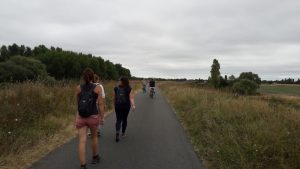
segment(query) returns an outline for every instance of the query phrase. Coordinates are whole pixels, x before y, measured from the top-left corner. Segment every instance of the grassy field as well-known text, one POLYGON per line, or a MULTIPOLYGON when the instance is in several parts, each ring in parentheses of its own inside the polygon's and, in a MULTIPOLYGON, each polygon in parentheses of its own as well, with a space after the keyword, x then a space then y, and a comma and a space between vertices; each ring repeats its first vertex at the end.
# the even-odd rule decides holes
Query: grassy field
POLYGON ((277 85, 261 85, 259 91, 260 92, 266 94, 276 94, 285 95, 296 96, 300 96, 300 85, 283 85, 279 84, 277 85))
POLYGON ((185 129, 188 133, 197 152, 204 162, 205 168, 210 169, 291 169, 300 168, 300 108, 294 105, 299 103, 287 101, 288 104, 282 100, 257 96, 241 96, 237 97, 232 94, 203 88, 198 88, 182 83, 172 83, 162 83, 160 86, 170 103, 174 108, 185 129))
MULTIPOLYGON (((1 85, 0 92, 0 161, 0 169, 19 169, 24 168, 45 155, 46 154, 53 149, 76 136, 76 131, 74 126, 76 109, 75 88, 78 83, 72 82, 58 82, 53 85, 45 85, 41 83, 25 82, 27 83, 1 85)), ((112 105, 111 95, 116 82, 111 81, 104 84, 107 97, 106 100, 106 109, 111 111, 112 105)), ((133 87, 136 88, 137 83, 133 83, 133 87)))

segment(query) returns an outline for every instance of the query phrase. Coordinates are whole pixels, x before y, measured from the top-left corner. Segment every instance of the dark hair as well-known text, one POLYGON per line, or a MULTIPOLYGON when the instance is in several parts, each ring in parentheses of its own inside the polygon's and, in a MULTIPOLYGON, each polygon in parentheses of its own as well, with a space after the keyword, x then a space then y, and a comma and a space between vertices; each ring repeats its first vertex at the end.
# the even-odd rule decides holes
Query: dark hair
POLYGON ((82 77, 85 82, 85 84, 87 84, 94 80, 94 74, 93 70, 89 68, 85 68, 82 74, 82 77))
POLYGON ((130 80, 126 77, 122 77, 119 79, 122 83, 122 86, 125 87, 129 87, 130 86, 129 81, 130 80))
POLYGON ((93 83, 97 83, 100 79, 100 77, 96 74, 94 74, 93 83))

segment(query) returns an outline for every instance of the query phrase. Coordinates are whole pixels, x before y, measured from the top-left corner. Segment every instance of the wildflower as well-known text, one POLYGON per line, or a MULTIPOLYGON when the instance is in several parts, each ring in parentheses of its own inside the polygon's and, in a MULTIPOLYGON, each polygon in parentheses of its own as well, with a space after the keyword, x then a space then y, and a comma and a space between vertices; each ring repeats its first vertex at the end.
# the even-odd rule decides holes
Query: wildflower
POLYGON ((9 131, 8 134, 10 135, 12 132, 9 131))

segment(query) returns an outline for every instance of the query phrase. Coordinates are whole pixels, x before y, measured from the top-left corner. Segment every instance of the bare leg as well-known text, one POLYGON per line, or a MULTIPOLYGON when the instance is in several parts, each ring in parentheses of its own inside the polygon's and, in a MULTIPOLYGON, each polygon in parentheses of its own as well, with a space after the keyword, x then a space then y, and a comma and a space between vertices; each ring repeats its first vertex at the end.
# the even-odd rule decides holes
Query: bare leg
POLYGON ((86 163, 85 155, 86 149, 86 139, 87 141, 86 137, 87 127, 83 127, 79 129, 78 128, 79 139, 79 143, 78 147, 79 157, 80 163, 81 165, 85 165, 86 163))
POLYGON ((92 148, 93 156, 99 155, 98 154, 98 138, 97 134, 98 126, 93 129, 91 129, 92 137, 92 148))

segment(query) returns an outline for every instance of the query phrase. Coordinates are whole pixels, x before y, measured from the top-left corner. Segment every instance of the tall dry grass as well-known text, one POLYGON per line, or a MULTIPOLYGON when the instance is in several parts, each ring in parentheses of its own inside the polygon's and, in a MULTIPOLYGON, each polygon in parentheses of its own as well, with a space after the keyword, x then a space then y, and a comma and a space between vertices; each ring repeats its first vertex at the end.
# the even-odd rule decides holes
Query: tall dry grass
MULTIPOLYGON (((74 126, 76 109, 75 89, 78 82, 71 81, 67 82, 60 81, 47 85, 37 82, 29 82, 13 84, 1 84, 0 89, 0 169, 12 167, 12 163, 14 163, 14 168, 23 168, 44 155, 52 149, 67 141, 75 136, 76 131, 74 126), (14 160, 18 157, 18 161, 14 160)), ((104 83, 104 86, 106 94, 106 110, 111 111, 112 109, 112 95, 113 89, 116 84, 116 81, 109 81, 104 83)), ((139 83, 135 82, 132 82, 132 86, 136 91, 139 83)))
POLYGON ((294 106, 287 104, 282 104, 271 99, 267 99, 258 97, 250 97, 244 96, 236 97, 229 93, 192 87, 188 85, 180 83, 163 83, 160 87, 164 92, 166 96, 175 109, 179 118, 188 132, 199 155, 203 160, 205 164, 205 168, 212 169, 273 169, 286 168, 293 169, 300 168, 300 109, 294 106))

